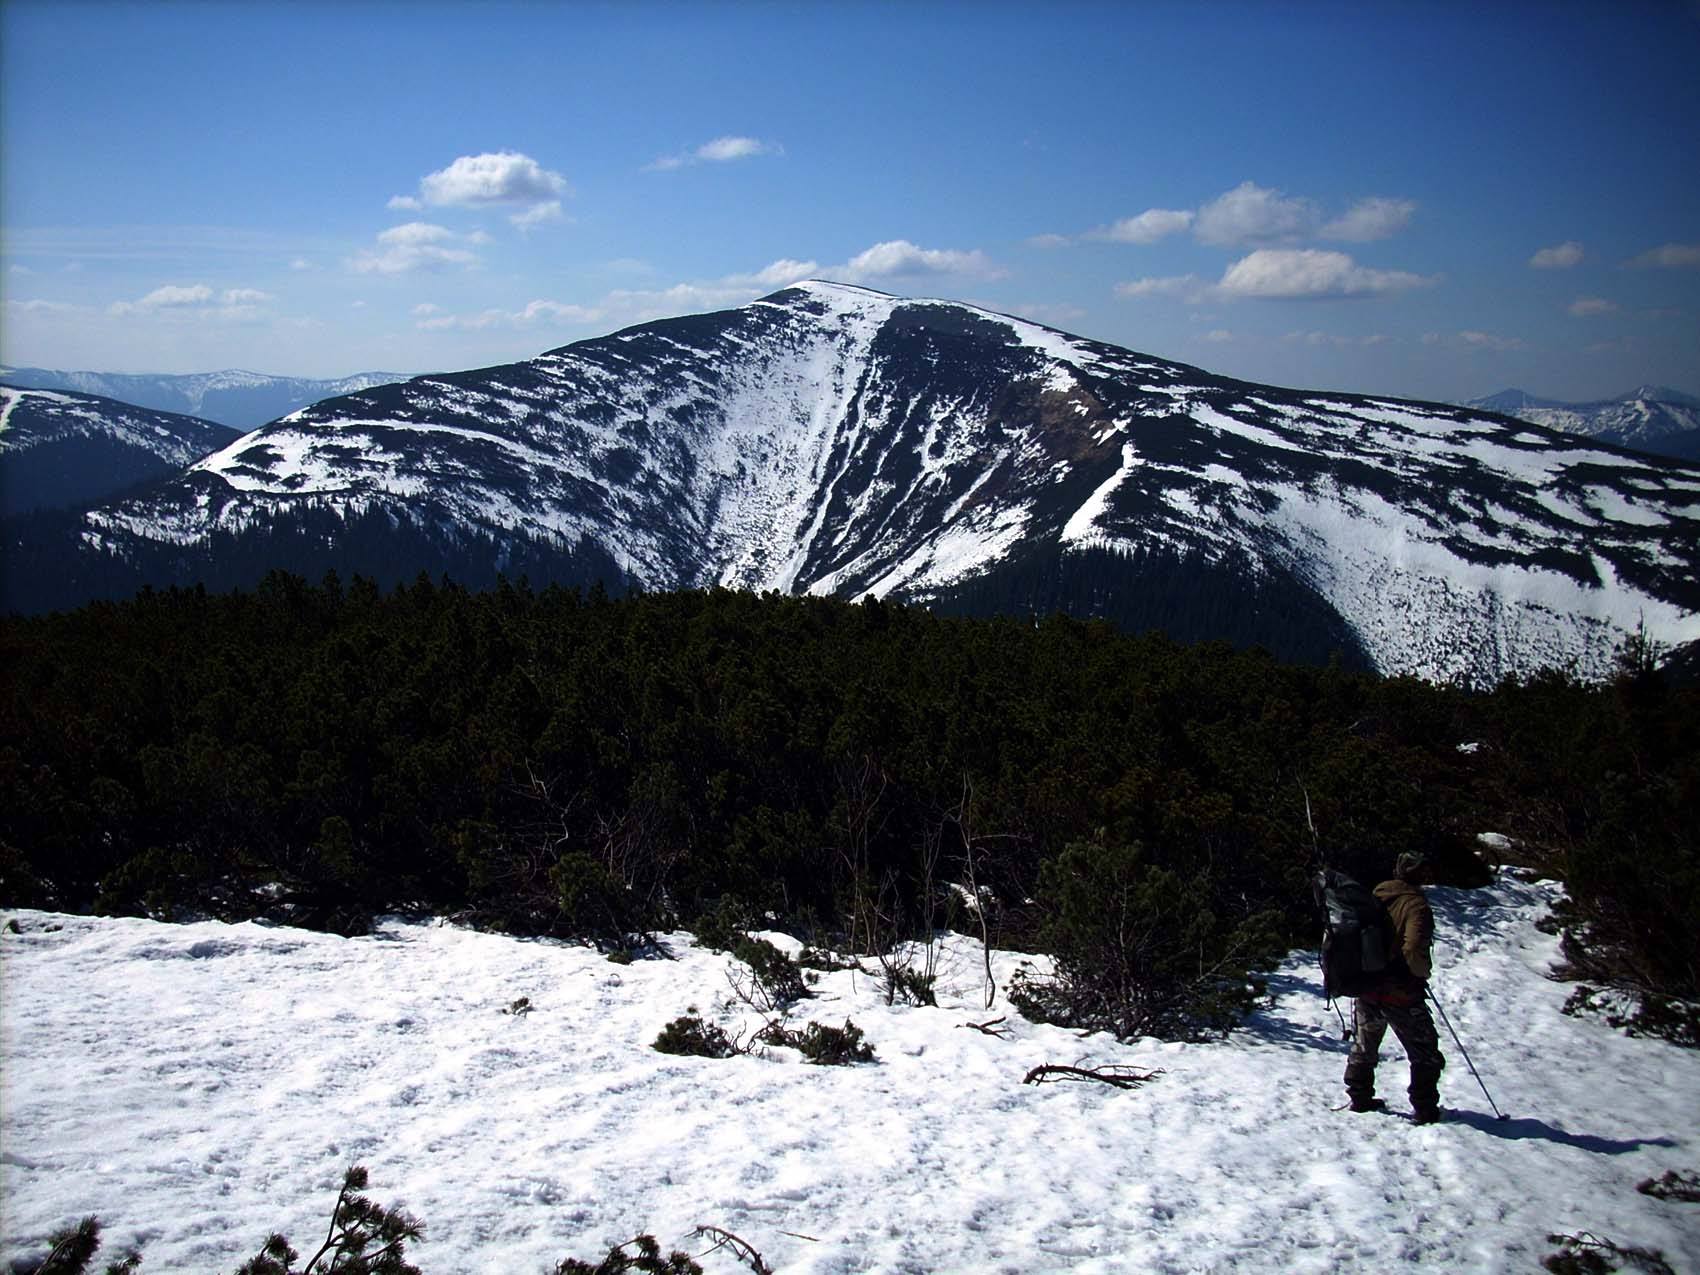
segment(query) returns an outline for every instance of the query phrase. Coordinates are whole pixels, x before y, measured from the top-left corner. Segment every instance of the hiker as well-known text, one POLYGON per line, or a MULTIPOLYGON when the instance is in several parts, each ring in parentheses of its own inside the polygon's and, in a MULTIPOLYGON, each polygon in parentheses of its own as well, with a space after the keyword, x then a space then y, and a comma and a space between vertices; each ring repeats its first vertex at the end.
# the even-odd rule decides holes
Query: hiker
POLYGON ((1445 1062, 1425 996, 1432 969, 1430 952, 1434 927, 1432 911, 1420 885, 1433 880, 1427 862, 1421 853, 1409 852, 1398 855, 1394 878, 1377 885, 1373 892, 1391 917, 1397 946, 1391 974, 1377 989, 1355 998, 1353 1038, 1344 1078, 1352 1112, 1380 1110, 1385 1104, 1375 1097, 1375 1073, 1380 1045, 1389 1025, 1405 1049, 1410 1069, 1408 1092, 1415 1124, 1430 1124, 1440 1119, 1438 1084, 1445 1062))

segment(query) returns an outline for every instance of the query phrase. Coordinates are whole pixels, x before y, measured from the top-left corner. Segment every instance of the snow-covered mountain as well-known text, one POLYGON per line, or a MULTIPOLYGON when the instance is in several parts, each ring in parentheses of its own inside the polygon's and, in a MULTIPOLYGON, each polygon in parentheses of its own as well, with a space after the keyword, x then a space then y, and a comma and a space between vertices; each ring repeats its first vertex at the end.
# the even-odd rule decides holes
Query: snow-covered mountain
POLYGON ((1506 414, 1536 424, 1647 452, 1700 462, 1700 399, 1663 386, 1642 386, 1615 399, 1586 403, 1571 403, 1537 398, 1515 388, 1468 402, 1465 406, 1506 414))
POLYGON ((198 416, 244 432, 316 401, 403 379, 398 373, 370 372, 334 379, 293 378, 239 370, 179 375, 120 374, 26 368, 0 368, 0 382, 21 387, 71 391, 100 396, 155 410, 198 416))
POLYGON ((69 508, 98 503, 142 483, 178 473, 198 459, 230 442, 237 433, 219 424, 189 416, 152 411, 93 395, 0 387, 0 517, 38 509, 69 508))
MULTIPOLYGON (((392 545, 378 567, 431 571, 473 542, 493 553, 591 552, 646 588, 723 585, 857 597, 888 596, 966 610, 1063 607, 1184 634, 1262 641, 1283 655, 1322 657, 1333 647, 1385 671, 1484 681, 1549 665, 1603 673, 1615 644, 1640 623, 1668 646, 1700 638, 1700 471, 1457 407, 1285 390, 1239 382, 963 305, 811 281, 735 310, 651 323, 501 367, 414 379, 318 403, 236 441, 148 495, 90 513, 83 549, 133 561, 207 561, 216 542, 257 561, 261 541, 287 527, 296 544, 335 545, 347 526, 440 545, 442 559, 400 562, 392 545)), ((375 570, 351 554, 344 568, 375 570)))

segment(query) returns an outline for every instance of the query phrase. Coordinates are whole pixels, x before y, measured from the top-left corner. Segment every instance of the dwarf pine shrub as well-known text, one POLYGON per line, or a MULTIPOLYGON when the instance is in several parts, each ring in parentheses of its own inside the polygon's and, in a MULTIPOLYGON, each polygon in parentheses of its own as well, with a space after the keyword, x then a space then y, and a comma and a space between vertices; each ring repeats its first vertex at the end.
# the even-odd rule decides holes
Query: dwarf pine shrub
POLYGON ((865 1043, 863 1031, 847 1018, 842 1028, 811 1021, 800 1031, 791 1030, 776 1022, 769 1025, 759 1037, 764 1043, 798 1049, 809 1063, 819 1065, 849 1065, 877 1060, 872 1047, 865 1043))
POLYGON ((369 1185, 366 1168, 354 1165, 347 1170, 333 1210, 329 1234, 317 1252, 300 1268, 295 1267, 300 1255, 281 1234, 271 1234, 257 1255, 237 1269, 236 1275, 317 1275, 321 1272, 336 1272, 340 1275, 420 1275, 419 1269, 404 1260, 407 1243, 423 1240, 424 1223, 404 1211, 380 1205, 360 1193, 369 1185))
POLYGON ((1620 1245, 1609 1239, 1586 1232, 1575 1234, 1552 1234, 1547 1237, 1548 1242, 1560 1245, 1556 1251, 1542 1259, 1542 1265, 1555 1275, 1603 1275, 1623 1269, 1639 1270, 1651 1275, 1675 1275, 1675 1271, 1661 1251, 1632 1245, 1620 1245))
POLYGON ((703 1019, 693 1008, 692 1012, 675 1019, 665 1026, 651 1046, 656 1050, 666 1054, 715 1058, 726 1058, 738 1052, 722 1028, 703 1019))
POLYGON ((811 996, 801 968, 796 962, 768 940, 745 936, 735 943, 731 954, 750 968, 753 984, 748 997, 758 1008, 770 1011, 784 1008, 811 996))
MULTIPOLYGON (((90 1216, 53 1234, 49 1253, 37 1263, 31 1264, 28 1260, 12 1269, 18 1275, 85 1275, 101 1245, 100 1235, 102 1226, 97 1217, 90 1216)), ((141 1261, 140 1254, 132 1251, 105 1266, 103 1275, 134 1275, 141 1261)))
POLYGON ((1215 914, 1209 875, 1201 871, 1188 877, 1148 862, 1140 845, 1075 843, 1041 868, 1038 893, 1048 912, 1040 936, 1041 947, 1054 955, 1054 975, 1042 978, 1025 969, 1011 981, 1010 1002, 1029 1019, 1089 1030, 1105 1030, 1124 1040, 1146 1035, 1192 1040, 1226 1030, 1255 1005, 1263 988, 1253 971, 1269 968, 1281 954, 1272 914, 1258 914, 1232 925, 1215 914))
POLYGON ((563 1259, 555 1269, 555 1275, 626 1275, 633 1272, 643 1275, 702 1275, 703 1268, 683 1252, 675 1251, 663 1258, 658 1244, 652 1235, 642 1234, 632 1240, 613 1248, 600 1263, 593 1265, 574 1258, 563 1259))
POLYGON ((1700 1204, 1700 1175, 1689 1171, 1669 1170, 1659 1179, 1646 1179, 1637 1184, 1637 1191, 1655 1198, 1700 1204))

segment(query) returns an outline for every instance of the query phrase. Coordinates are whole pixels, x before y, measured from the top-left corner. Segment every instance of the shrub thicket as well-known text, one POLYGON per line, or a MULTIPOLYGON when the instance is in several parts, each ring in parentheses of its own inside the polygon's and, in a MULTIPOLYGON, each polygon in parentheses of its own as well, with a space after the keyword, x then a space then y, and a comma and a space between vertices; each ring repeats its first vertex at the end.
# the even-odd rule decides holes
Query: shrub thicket
MULTIPOLYGON (((353 932, 375 909, 428 908, 513 932, 577 937, 621 951, 733 901, 748 919, 875 954, 933 930, 942 883, 971 879, 992 942, 1092 949, 1067 898, 1069 847, 1143 847, 1129 896, 1185 899, 1178 922, 1220 953, 1269 922, 1280 944, 1314 944, 1317 930, 1305 878, 1316 852, 1357 876, 1380 879, 1403 848, 1424 849, 1449 885, 1484 881, 1473 837, 1498 830, 1568 880, 1578 915, 1570 938, 1578 968, 1600 984, 1700 999, 1700 696, 1638 666, 1604 689, 1550 675, 1479 694, 1343 669, 1280 665, 1264 653, 1120 634, 1103 622, 951 619, 913 607, 708 591, 622 597, 499 585, 481 594, 425 579, 393 589, 274 575, 249 593, 171 590, 0 624, 0 903, 157 914, 259 915, 353 932), (1320 843, 1313 852, 1303 801, 1308 791, 1320 843)), ((1092 1011, 1107 1021, 1165 1021, 1170 1011, 1108 1007, 1092 1011)), ((1181 979, 1181 966, 1158 955, 1156 981, 1181 979)), ((1181 1030, 1218 1021, 1186 1011, 1181 1030)))

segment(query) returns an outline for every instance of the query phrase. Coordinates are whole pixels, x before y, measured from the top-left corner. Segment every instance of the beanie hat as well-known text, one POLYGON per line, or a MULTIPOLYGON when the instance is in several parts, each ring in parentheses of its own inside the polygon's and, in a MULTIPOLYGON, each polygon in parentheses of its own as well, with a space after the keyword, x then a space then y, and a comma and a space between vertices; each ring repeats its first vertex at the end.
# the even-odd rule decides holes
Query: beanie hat
POLYGON ((1414 873, 1426 866, 1427 861, 1425 856, 1419 852, 1413 851, 1408 851, 1400 854, 1396 860, 1395 875, 1398 879, 1406 880, 1414 873))

